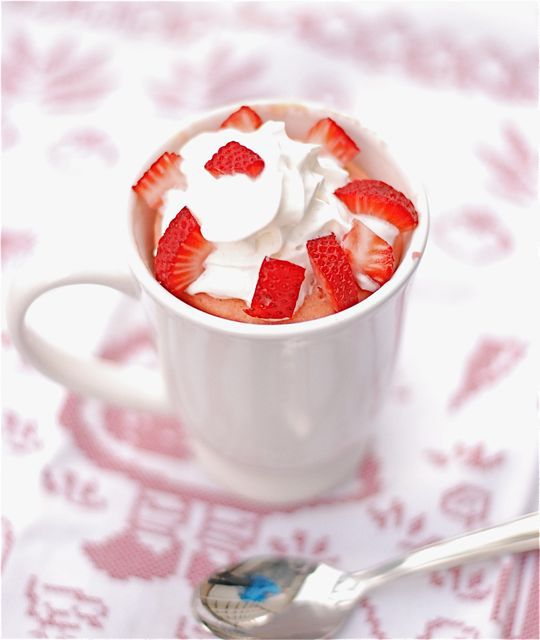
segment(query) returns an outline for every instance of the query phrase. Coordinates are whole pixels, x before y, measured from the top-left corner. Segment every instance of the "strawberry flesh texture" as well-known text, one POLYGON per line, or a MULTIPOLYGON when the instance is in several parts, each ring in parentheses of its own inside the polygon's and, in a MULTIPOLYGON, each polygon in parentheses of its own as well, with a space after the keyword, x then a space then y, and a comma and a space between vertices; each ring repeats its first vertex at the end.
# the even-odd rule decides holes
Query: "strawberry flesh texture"
POLYGON ((280 319, 289 318, 293 316, 301 286, 304 279, 305 268, 288 261, 266 257, 263 261, 260 269, 257 283, 250 308, 246 309, 246 313, 254 317, 270 319, 280 319))
POLYGON ((258 114, 254 110, 247 106, 242 106, 242 107, 230 115, 220 126, 220 128, 234 128, 244 132, 250 132, 259 128, 262 124, 262 120, 258 114))
POLYGON ((346 255, 333 233, 328 235, 307 241, 307 250, 314 273, 319 283, 325 292, 334 310, 341 311, 354 305, 359 301, 361 294, 360 289, 346 255))
POLYGON ((395 261, 393 248, 382 238, 377 235, 359 220, 354 220, 351 230, 343 238, 342 245, 354 271, 364 273, 381 285, 388 281, 394 272, 395 261))
POLYGON ((325 149, 343 164, 350 162, 357 154, 360 150, 353 140, 347 134, 335 121, 330 118, 324 118, 316 123, 310 130, 308 134, 308 141, 311 143, 321 144, 325 149))
POLYGON ((246 174, 253 178, 258 176, 263 170, 265 165, 263 159, 257 154, 234 140, 219 149, 205 165, 205 169, 209 171, 214 177, 218 178, 223 175, 230 175, 240 173, 246 174))
POLYGON ((401 231, 406 231, 414 229, 418 222, 418 214, 412 202, 403 194, 384 182, 376 180, 355 180, 337 189, 334 193, 348 208, 352 213, 372 215, 383 219, 397 227, 401 231))
POLYGON ((200 276, 204 269, 204 261, 214 248, 213 244, 204 239, 200 230, 200 226, 187 207, 184 207, 171 222, 159 242, 155 259, 155 271, 156 279, 170 292, 175 295, 180 293, 200 276))
POLYGON ((181 187, 184 183, 184 178, 178 166, 180 158, 178 154, 171 152, 165 152, 157 159, 132 188, 146 203, 149 207, 155 209, 162 205, 162 197, 166 190, 176 187, 181 187))

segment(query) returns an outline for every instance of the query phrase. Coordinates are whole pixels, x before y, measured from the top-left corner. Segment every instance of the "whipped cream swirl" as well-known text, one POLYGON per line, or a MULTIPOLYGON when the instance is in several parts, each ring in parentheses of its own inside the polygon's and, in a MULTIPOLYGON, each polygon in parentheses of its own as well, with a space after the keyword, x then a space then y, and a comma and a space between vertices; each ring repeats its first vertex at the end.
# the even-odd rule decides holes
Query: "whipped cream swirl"
POLYGON ((185 190, 171 189, 164 195, 162 232, 183 206, 187 206, 200 224, 202 235, 217 246, 205 261, 205 272, 186 289, 189 294, 204 292, 218 298, 240 298, 249 306, 254 293, 262 260, 267 256, 293 262, 306 268, 306 275, 297 303, 298 309, 312 285, 313 277, 306 249, 307 240, 334 232, 339 240, 350 229, 354 217, 334 194, 335 190, 349 181, 349 174, 318 145, 303 143, 289 138, 282 121, 268 121, 254 132, 243 132, 230 128, 199 134, 188 141, 179 151, 187 186, 185 190), (227 175, 216 178, 204 168, 205 163, 223 146, 234 140, 252 150, 264 160, 265 168, 256 179, 243 174, 227 175))

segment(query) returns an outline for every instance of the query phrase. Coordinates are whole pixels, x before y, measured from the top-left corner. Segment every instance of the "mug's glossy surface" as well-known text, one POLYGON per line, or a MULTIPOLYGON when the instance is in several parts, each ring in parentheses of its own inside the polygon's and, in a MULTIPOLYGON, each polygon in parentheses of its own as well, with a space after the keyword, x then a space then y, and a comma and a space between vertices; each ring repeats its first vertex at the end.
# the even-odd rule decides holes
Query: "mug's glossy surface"
MULTIPOLYGON (((420 222, 393 278, 370 298, 347 310, 325 318, 289 325, 248 325, 217 318, 189 306, 170 295, 152 277, 152 252, 153 216, 140 202, 134 201, 131 219, 134 243, 131 264, 142 291, 142 301, 156 327, 163 371, 170 397, 194 437, 199 456, 214 475, 230 487, 248 497, 278 502, 309 498, 351 474, 365 450, 375 416, 385 396, 398 351, 407 286, 425 246, 427 230, 427 206, 423 192, 401 169, 382 141, 355 120, 312 106, 260 103, 255 105, 263 120, 284 118, 289 134, 302 138, 318 119, 331 115, 360 143, 362 167, 372 178, 384 180, 404 192, 416 204, 420 222)), ((192 122, 161 150, 177 150, 185 140, 198 132, 217 128, 233 106, 192 122)))

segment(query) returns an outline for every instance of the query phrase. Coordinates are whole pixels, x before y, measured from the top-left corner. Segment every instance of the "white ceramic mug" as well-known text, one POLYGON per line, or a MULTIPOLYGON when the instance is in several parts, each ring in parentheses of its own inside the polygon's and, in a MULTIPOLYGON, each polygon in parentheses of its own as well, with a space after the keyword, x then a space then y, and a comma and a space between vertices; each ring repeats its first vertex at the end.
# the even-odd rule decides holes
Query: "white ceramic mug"
MULTIPOLYGON (((420 221, 392 279, 366 300, 338 314, 306 322, 280 325, 250 325, 215 317, 181 302, 162 287, 153 276, 153 215, 129 190, 128 266, 113 272, 99 268, 65 269, 57 274, 34 269, 17 280, 10 292, 8 303, 8 324, 13 340, 24 356, 43 372, 73 390, 136 409, 175 413, 189 430, 196 453, 206 469, 225 486, 242 496, 268 502, 288 503, 313 497, 352 475, 366 449, 374 418, 386 395, 399 344, 407 286, 423 252, 428 232, 428 211, 424 191, 400 167, 384 142, 354 119, 314 105, 263 101, 254 103, 263 120, 285 119, 290 136, 302 138, 319 118, 331 116, 359 143, 361 166, 371 178, 384 180, 407 195, 415 203, 420 221), (24 318, 32 302, 48 290, 67 285, 92 283, 110 287, 141 300, 153 327, 162 371, 156 372, 126 367, 92 357, 82 358, 49 343, 27 326, 24 318)), ((176 150, 195 133, 216 128, 238 105, 232 105, 186 121, 176 136, 154 154, 176 150)))

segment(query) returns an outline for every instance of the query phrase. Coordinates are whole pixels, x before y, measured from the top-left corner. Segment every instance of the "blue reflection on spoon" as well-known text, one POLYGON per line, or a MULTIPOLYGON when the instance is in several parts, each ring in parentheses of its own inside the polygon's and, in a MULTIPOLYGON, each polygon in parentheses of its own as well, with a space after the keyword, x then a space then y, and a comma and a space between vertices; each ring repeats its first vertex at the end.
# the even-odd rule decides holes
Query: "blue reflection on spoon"
POLYGON ((281 591, 280 587, 272 580, 262 575, 253 575, 251 578, 250 584, 243 589, 240 593, 240 597, 242 600, 256 602, 263 602, 268 596, 279 594, 281 591))

